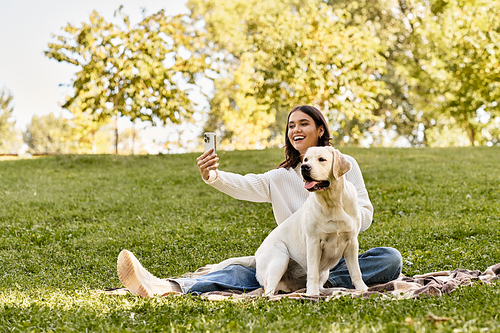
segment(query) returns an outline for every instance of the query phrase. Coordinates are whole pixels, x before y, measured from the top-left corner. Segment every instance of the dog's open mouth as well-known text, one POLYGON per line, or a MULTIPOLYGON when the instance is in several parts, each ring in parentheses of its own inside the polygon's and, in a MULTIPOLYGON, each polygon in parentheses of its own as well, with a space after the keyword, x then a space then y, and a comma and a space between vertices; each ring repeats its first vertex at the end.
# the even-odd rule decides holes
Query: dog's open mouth
POLYGON ((304 178, 305 184, 305 189, 311 192, 325 190, 330 186, 330 182, 327 180, 322 181, 318 181, 312 180, 313 179, 306 177, 308 178, 304 178))

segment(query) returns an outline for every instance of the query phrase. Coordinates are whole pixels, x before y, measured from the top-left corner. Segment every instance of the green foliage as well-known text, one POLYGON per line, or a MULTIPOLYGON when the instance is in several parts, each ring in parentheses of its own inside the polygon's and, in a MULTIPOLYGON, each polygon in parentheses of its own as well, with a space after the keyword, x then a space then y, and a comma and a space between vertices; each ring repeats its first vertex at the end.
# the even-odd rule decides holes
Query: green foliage
POLYGON ((63 28, 63 35, 53 35, 55 42, 49 44, 46 56, 55 60, 72 64, 79 68, 73 83, 74 93, 67 100, 63 107, 73 112, 88 112, 94 120, 106 120, 117 115, 125 116, 133 120, 138 119, 150 121, 154 124, 161 124, 168 121, 178 123, 193 112, 194 103, 188 99, 188 92, 196 82, 197 75, 202 75, 204 70, 208 66, 202 51, 197 32, 194 28, 187 26, 181 16, 167 17, 164 11, 148 16, 135 26, 130 26, 129 17, 121 12, 121 6, 116 13, 122 20, 121 26, 108 22, 95 11, 89 16, 90 23, 84 23, 79 27, 69 24, 63 28))
POLYGON ((392 96, 390 102, 396 106, 400 112, 392 112, 396 127, 413 133, 409 136, 414 143, 420 142, 427 145, 464 145, 463 139, 468 140, 470 145, 490 143, 495 145, 498 141, 498 124, 500 120, 500 114, 497 106, 500 95, 498 57, 499 52, 498 35, 500 28, 498 21, 500 3, 496 1, 434 1, 430 3, 410 0, 399 2, 399 18, 406 28, 402 30, 393 39, 398 46, 389 56, 394 59, 394 82, 400 85, 400 89, 390 89, 394 92, 400 92, 399 96, 392 96), (417 138, 418 126, 424 126, 420 131, 424 135, 422 139, 417 138))
POLYGON ((102 123, 96 123, 91 120, 87 114, 81 113, 77 114, 73 119, 68 119, 61 115, 57 117, 52 113, 40 116, 34 115, 31 121, 27 126, 24 136, 25 143, 29 146, 28 152, 36 154, 64 154, 75 153, 82 154, 109 153, 112 145, 111 134, 111 129, 106 126, 102 127, 102 123))
MULTIPOLYGON (((315 0, 302 1, 286 0, 269 2, 255 1, 193 1, 188 2, 194 18, 201 17, 205 22, 205 27, 215 44, 213 54, 221 59, 221 78, 215 82, 216 93, 211 103, 211 117, 207 129, 224 128, 223 136, 227 143, 236 146, 255 146, 256 142, 268 141, 272 144, 278 143, 285 122, 281 121, 292 107, 299 104, 313 104, 324 110, 330 123, 345 129, 345 124, 354 120, 362 122, 374 118, 372 111, 378 107, 377 96, 388 93, 383 82, 378 79, 385 70, 385 60, 380 54, 386 49, 367 27, 360 25, 347 25, 348 14, 315 0), (227 20, 227 17, 242 17, 242 20, 227 20)), ((358 128, 351 128, 348 133, 357 139, 358 128)))
POLYGON ((92 116, 78 108, 72 108, 73 117, 71 120, 71 136, 75 142, 77 147, 72 153, 82 153, 86 154, 109 153, 112 142, 111 128, 108 121, 103 120, 99 121, 95 121, 92 116))
MULTIPOLYGON (((271 207, 267 204, 238 201, 216 191, 201 180, 195 161, 198 154, 148 156, 57 156, 0 162, 0 331, 9 331, 250 331, 441 332, 460 332, 499 331, 500 284, 463 287, 449 295, 397 301, 376 297, 366 300, 345 297, 331 302, 305 303, 292 300, 271 302, 261 299, 250 302, 211 302, 190 296, 143 299, 132 296, 95 296, 96 289, 120 286, 116 273, 116 258, 121 249, 131 249, 146 267, 157 276, 178 276, 208 263, 215 263, 227 257, 252 253, 275 225, 271 207), (430 315, 448 318, 442 322, 435 322, 430 315)), ((376 246, 392 246, 402 251, 405 275, 459 268, 482 270, 500 260, 500 190, 498 160, 499 149, 482 147, 461 149, 342 149, 358 160, 375 210, 374 223, 360 238, 361 251, 376 246)), ((260 151, 219 152, 221 169, 241 173, 260 173, 276 167, 284 158, 282 150, 269 149, 260 151)))
POLYGON ((27 125, 24 135, 24 142, 28 145, 30 153, 43 154, 55 154, 68 153, 73 150, 75 142, 72 139, 72 130, 70 121, 61 115, 57 117, 52 113, 41 116, 34 115, 30 124, 27 125))
POLYGON ((13 118, 13 110, 14 108, 12 104, 13 96, 7 89, 4 88, 0 90, 0 153, 14 153, 16 148, 19 148, 19 141, 18 132, 15 128, 15 121, 13 118))
POLYGON ((500 16, 500 1, 448 1, 441 11, 433 16, 436 28, 443 27, 438 33, 429 36, 429 43, 436 45, 435 57, 439 58, 443 71, 447 74, 446 79, 437 83, 435 90, 443 98, 439 100, 438 109, 441 113, 449 114, 466 132, 472 146, 477 142, 486 143, 480 131, 491 118, 500 117, 500 112, 497 104, 500 99, 500 69, 498 58, 500 51, 500 28, 498 20, 500 16), (486 119, 481 119, 481 112, 485 114, 486 119))
POLYGON ((500 94, 498 58, 499 51, 498 36, 500 29, 498 21, 500 3, 496 1, 436 1, 428 5, 422 5, 417 1, 408 1, 404 13, 409 31, 407 41, 411 54, 403 63, 409 65, 406 69, 415 80, 409 93, 413 106, 418 110, 422 110, 421 121, 425 126, 428 144, 432 145, 441 140, 446 132, 441 129, 451 128, 448 140, 452 141, 456 134, 453 129, 458 129, 466 134, 471 145, 497 142, 494 127, 499 127, 495 118, 500 117, 497 105, 500 94), (432 127, 436 127, 436 131, 432 132, 432 127))
POLYGON ((294 105, 305 103, 317 105, 329 117, 336 143, 384 145, 391 144, 401 136, 413 145, 441 146, 452 145, 496 144, 500 141, 499 133, 498 36, 499 1, 444 1, 423 2, 419 0, 349 1, 317 1, 283 1, 268 3, 250 1, 232 2, 191 0, 189 4, 194 16, 205 20, 208 33, 215 42, 215 54, 224 60, 222 75, 215 83, 216 88, 207 129, 224 128, 221 132, 232 147, 252 145, 267 140, 269 145, 278 143, 286 112, 294 105), (226 17, 242 17, 242 20, 227 20, 226 17))
POLYGON ((420 0, 343 1, 297 0, 260 1, 190 0, 187 4, 191 16, 168 16, 162 11, 146 17, 134 27, 130 25, 129 18, 118 9, 116 14, 121 17, 121 24, 108 23, 95 11, 90 16, 90 21, 78 27, 68 24, 49 46, 46 55, 50 58, 76 65, 78 69, 73 85, 74 91, 64 105, 81 123, 76 127, 83 142, 112 117, 119 116, 150 121, 154 124, 189 122, 196 107, 194 97, 207 78, 213 80, 215 91, 209 97, 210 109, 204 129, 217 132, 224 146, 231 149, 261 148, 280 145, 286 114, 294 105, 311 104, 320 108, 328 118, 336 145, 391 145, 400 140, 415 146, 473 145, 477 144, 500 145, 499 81, 499 0, 458 0, 425 2, 420 0))
POLYGON ((391 132, 395 132, 399 136, 406 138, 411 144, 419 145, 417 137, 419 124, 422 120, 415 108, 411 95, 416 88, 415 82, 416 78, 410 70, 414 67, 413 60, 408 56, 417 44, 411 44, 412 31, 407 28, 406 20, 407 2, 403 1, 384 0, 375 2, 368 0, 348 1, 330 0, 326 2, 336 10, 341 10, 347 13, 346 25, 365 27, 378 39, 380 44, 386 46, 378 51, 386 60, 385 70, 379 79, 385 83, 388 94, 379 94, 376 98, 379 106, 373 110, 373 117, 361 122, 357 120, 347 121, 336 129, 339 138, 350 135, 350 128, 358 127, 361 134, 358 138, 368 139, 372 145, 379 146, 387 145, 388 140, 391 145, 391 132))

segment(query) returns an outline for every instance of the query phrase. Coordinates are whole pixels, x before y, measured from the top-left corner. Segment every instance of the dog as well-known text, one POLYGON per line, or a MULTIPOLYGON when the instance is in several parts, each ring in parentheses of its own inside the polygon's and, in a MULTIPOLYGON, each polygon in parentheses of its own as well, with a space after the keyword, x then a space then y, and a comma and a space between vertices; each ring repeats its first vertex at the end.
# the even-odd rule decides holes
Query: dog
POLYGON ((345 175, 351 168, 351 164, 343 154, 334 147, 310 147, 304 156, 301 171, 305 188, 311 193, 303 206, 270 233, 253 256, 228 259, 214 266, 211 271, 221 270, 230 265, 237 264, 255 268, 257 281, 264 287, 264 296, 271 296, 280 290, 289 292, 306 287, 306 295, 317 295, 321 292, 325 293, 329 290, 323 287, 329 275, 329 270, 335 266, 343 255, 355 289, 365 291, 369 288, 363 282, 358 260, 358 235, 361 225, 361 218, 355 186, 345 179, 345 175))

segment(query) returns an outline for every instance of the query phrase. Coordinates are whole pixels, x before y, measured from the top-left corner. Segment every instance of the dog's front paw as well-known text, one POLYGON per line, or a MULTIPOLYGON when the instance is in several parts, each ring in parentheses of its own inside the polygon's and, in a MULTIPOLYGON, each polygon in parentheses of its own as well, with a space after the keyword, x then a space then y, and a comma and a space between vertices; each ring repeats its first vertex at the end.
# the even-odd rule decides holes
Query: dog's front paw
POLYGON ((319 293, 319 289, 307 289, 305 293, 306 296, 319 296, 320 292, 319 293))
POLYGON ((366 284, 362 281, 355 283, 354 284, 354 285, 356 289, 356 290, 360 290, 360 291, 364 292, 368 291, 368 288, 366 284))
POLYGON ((272 297, 274 296, 276 292, 275 293, 275 289, 265 289, 263 295, 261 296, 266 297, 272 297))

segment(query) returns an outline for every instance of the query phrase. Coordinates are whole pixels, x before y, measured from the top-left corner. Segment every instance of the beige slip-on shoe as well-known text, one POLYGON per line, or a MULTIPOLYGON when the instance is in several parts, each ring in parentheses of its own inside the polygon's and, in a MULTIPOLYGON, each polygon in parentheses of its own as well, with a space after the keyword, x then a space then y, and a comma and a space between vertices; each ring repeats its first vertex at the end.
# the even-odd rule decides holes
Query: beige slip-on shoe
POLYGON ((133 294, 148 298, 154 295, 164 295, 170 293, 182 293, 180 286, 176 282, 159 279, 146 270, 140 263, 133 253, 127 250, 122 250, 118 256, 117 267, 118 276, 123 285, 133 294))

